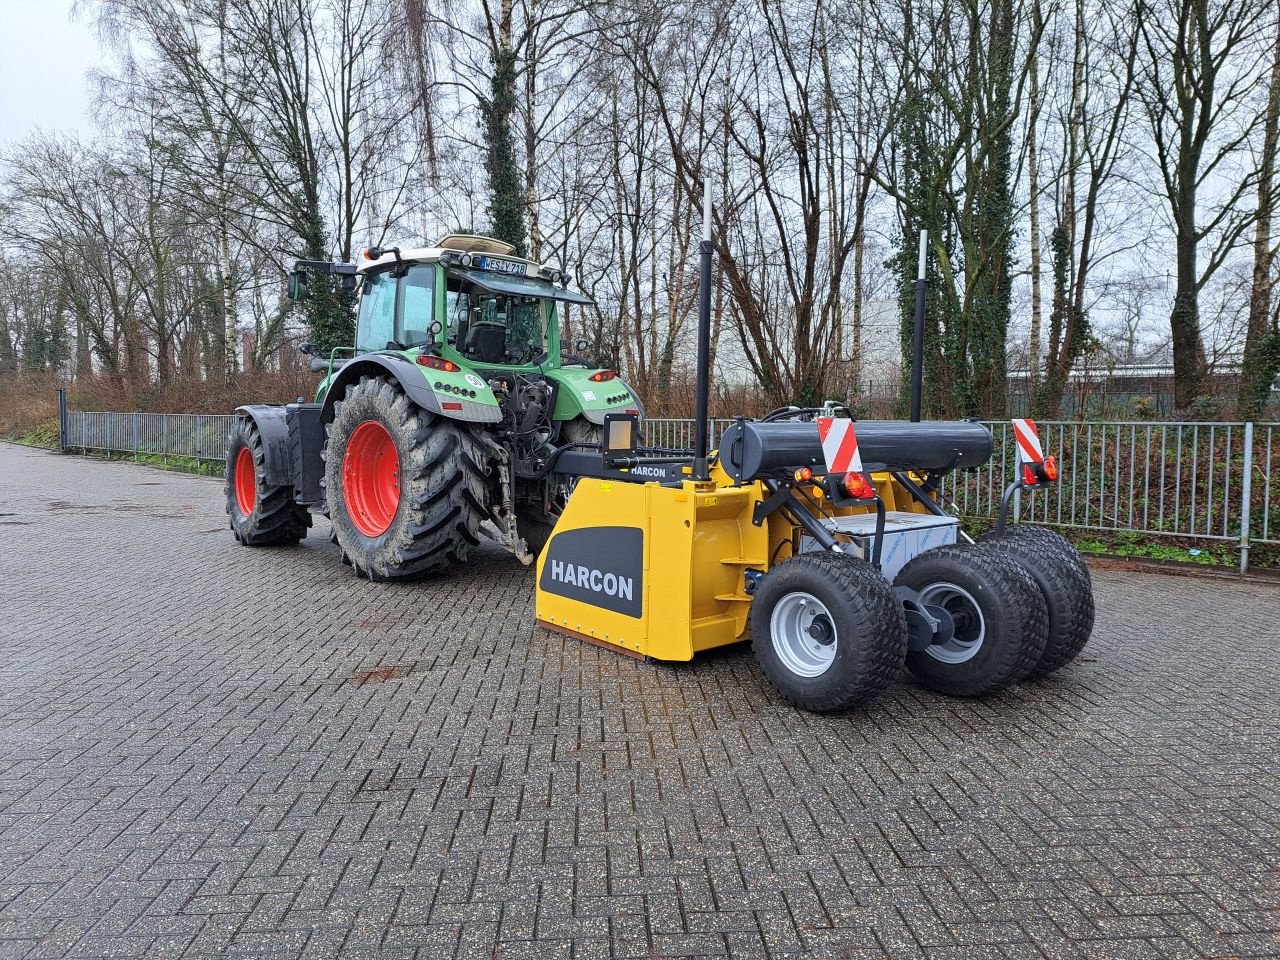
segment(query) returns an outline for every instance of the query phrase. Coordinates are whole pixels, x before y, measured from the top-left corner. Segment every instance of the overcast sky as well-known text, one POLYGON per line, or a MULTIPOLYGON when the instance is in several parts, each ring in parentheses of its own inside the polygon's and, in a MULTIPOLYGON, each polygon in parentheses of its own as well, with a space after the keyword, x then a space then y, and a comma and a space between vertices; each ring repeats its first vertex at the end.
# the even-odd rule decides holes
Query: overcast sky
POLYGON ((0 0, 0 147, 21 139, 38 127, 50 132, 71 132, 90 129, 87 71, 100 63, 99 50, 90 27, 81 20, 70 19, 71 0, 0 0))

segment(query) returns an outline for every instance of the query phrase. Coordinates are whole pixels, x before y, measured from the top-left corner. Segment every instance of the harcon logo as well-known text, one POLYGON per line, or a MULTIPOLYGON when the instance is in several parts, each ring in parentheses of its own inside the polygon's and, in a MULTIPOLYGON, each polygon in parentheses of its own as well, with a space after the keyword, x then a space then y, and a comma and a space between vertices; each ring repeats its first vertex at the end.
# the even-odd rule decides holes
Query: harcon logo
POLYGON ((539 586, 542 591, 635 618, 642 617, 643 591, 643 532, 639 527, 591 527, 554 533, 547 547, 541 569, 539 586))
POLYGON ((630 468, 630 473, 635 476, 647 476, 662 479, 666 479, 668 475, 667 468, 651 466, 638 466, 630 468))
POLYGON ((634 591, 634 580, 630 577, 620 577, 613 573, 552 559, 551 564, 551 578, 562 583, 586 587, 595 592, 602 592, 610 597, 619 596, 628 600, 632 599, 634 591))

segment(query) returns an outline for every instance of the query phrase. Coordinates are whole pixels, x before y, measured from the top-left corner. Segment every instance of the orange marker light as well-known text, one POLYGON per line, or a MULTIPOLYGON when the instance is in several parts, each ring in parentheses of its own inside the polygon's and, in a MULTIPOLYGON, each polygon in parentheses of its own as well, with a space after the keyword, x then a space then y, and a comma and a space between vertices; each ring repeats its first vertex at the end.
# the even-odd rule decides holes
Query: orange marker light
POLYGON ((851 498, 862 500, 869 499, 875 497, 875 492, 862 473, 850 472, 845 475, 843 482, 844 488, 851 498))
POLYGON ((1055 456, 1047 456, 1043 462, 1043 471, 1046 478, 1049 482, 1056 482, 1059 477, 1059 473, 1058 464, 1055 456))
POLYGON ((813 475, 812 469, 806 466, 800 468, 795 471, 794 476, 795 482, 800 483, 806 483, 812 481, 813 475))

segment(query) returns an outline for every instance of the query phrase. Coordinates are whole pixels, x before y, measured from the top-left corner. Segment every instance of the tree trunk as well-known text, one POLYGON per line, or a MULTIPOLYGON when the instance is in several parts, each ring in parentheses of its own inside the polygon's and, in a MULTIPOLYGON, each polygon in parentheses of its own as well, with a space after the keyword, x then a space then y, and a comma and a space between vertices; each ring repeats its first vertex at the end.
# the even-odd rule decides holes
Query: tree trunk
POLYGON ((237 356, 236 329, 237 317, 235 284, 230 245, 230 237, 224 219, 219 220, 219 236, 220 274, 224 328, 223 339, 223 378, 225 383, 232 383, 237 373, 237 356))
POLYGON ((1184 411, 1188 410, 1200 395, 1204 364, 1204 350, 1200 330, 1198 306, 1197 239, 1194 234, 1194 198, 1188 198, 1190 209, 1186 219, 1179 224, 1177 242, 1175 299, 1170 316, 1173 354, 1175 408, 1184 411))
POLYGON ((537 83, 537 50, 534 37, 529 37, 525 85, 524 137, 525 161, 524 196, 528 218, 529 232, 529 257, 541 263, 543 239, 541 234, 537 185, 538 171, 538 155, 537 124, 535 118, 537 83))
POLYGON ((527 238, 524 221, 525 201, 520 172, 517 167, 512 129, 512 119, 516 105, 516 55, 512 46, 513 0, 503 0, 496 35, 496 45, 491 51, 493 66, 489 97, 480 104, 483 119, 486 150, 485 164, 490 186, 490 212, 493 236, 512 245, 519 257, 527 253, 527 238))
POLYGON ((1255 419, 1261 416, 1269 399, 1272 384, 1280 370, 1280 332, 1273 321, 1271 309, 1276 251, 1272 244, 1272 226, 1276 197, 1276 163, 1280 145, 1280 22, 1278 22, 1264 126, 1263 146, 1258 178, 1258 206, 1255 226, 1253 274, 1239 402, 1240 416, 1245 419, 1255 419))
MULTIPOLYGON (((1033 395, 1038 378, 1041 343, 1042 309, 1041 280, 1041 247, 1039 201, 1038 154, 1038 122, 1040 107, 1037 52, 1033 50, 1030 55, 1029 73, 1030 77, 1028 136, 1029 215, 1030 245, 1031 314, 1026 369, 1026 386, 1028 401, 1033 395)), ((1037 6, 1037 20, 1040 13, 1037 6)))

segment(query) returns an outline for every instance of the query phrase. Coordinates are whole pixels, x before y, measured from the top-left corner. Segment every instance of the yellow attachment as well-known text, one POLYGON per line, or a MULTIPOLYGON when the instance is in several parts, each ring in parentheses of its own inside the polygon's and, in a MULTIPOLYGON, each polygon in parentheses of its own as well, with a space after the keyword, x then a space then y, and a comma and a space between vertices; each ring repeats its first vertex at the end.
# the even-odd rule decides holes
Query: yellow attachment
POLYGON ((731 643, 745 635, 750 598, 744 591, 744 571, 768 569, 769 529, 751 524, 754 505, 766 495, 758 483, 736 488, 686 481, 679 487, 628 483, 581 478, 540 557, 537 570, 536 616, 542 626, 639 655, 665 660, 690 660, 696 652, 731 643))
MULTIPOLYGON (((744 591, 747 570, 763 572, 794 554, 801 530, 782 509, 774 511, 760 527, 752 523, 755 505, 769 497, 761 482, 736 487, 717 466, 710 482, 685 481, 678 487, 583 478, 579 481, 537 564, 536 618, 543 627, 638 656, 687 662, 698 652, 745 639, 751 597, 744 591)), ((872 479, 888 510, 925 512, 889 474, 874 474, 872 479)), ((819 506, 810 511, 834 515, 874 512, 874 507, 837 508, 825 501, 818 486, 802 487, 819 506)))

